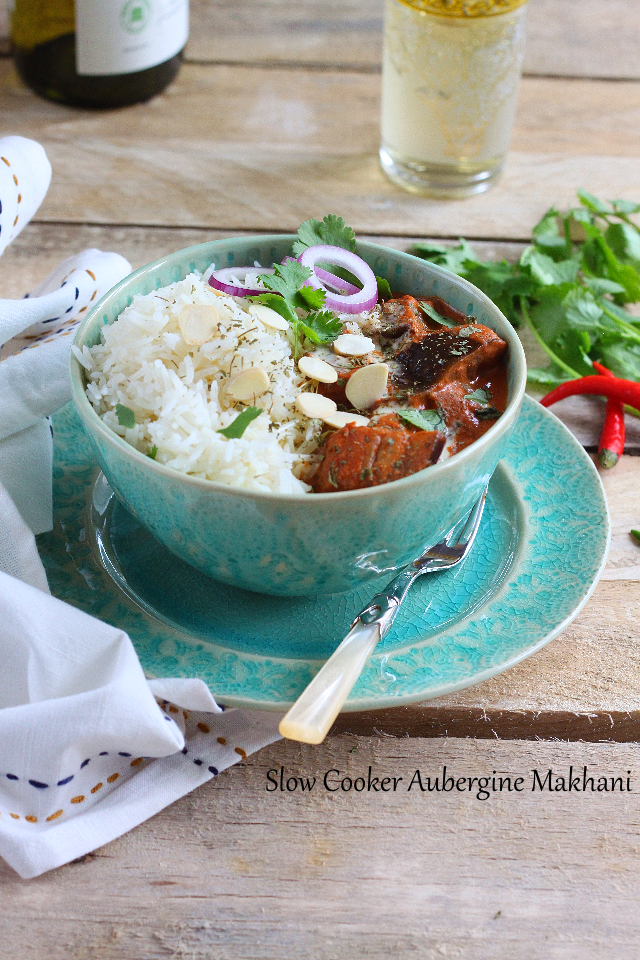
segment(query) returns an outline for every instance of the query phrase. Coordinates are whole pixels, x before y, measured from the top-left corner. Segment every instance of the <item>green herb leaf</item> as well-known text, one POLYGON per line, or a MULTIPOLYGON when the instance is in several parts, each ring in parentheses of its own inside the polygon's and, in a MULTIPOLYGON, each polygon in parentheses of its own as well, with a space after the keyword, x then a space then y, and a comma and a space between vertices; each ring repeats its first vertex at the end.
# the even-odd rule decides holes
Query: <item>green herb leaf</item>
POLYGON ((297 305, 301 305, 299 300, 302 300, 305 309, 320 309, 324 304, 326 296, 324 290, 313 288, 307 285, 300 288, 297 292, 296 301, 297 305))
POLYGON ((573 259, 567 259, 559 261, 554 260, 531 245, 525 250, 520 259, 520 266, 529 267, 532 277, 543 285, 557 285, 575 281, 579 264, 573 259))
POLYGON ((489 407, 492 399, 490 392, 483 388, 479 388, 469 394, 465 395, 465 399, 473 401, 477 403, 482 407, 489 407))
POLYGON ((523 297, 532 296, 539 287, 527 272, 522 271, 519 266, 502 261, 497 263, 466 263, 463 274, 469 281, 483 291, 498 307, 516 327, 521 323, 519 306, 523 297))
POLYGON ((640 212, 640 203, 632 201, 617 199, 610 201, 612 206, 621 213, 628 215, 640 212))
POLYGON ((445 423, 443 415, 439 409, 416 410, 412 408, 408 408, 398 411, 398 416, 407 422, 426 431, 436 431, 445 429, 445 423))
POLYGON ((592 372, 592 359, 600 359, 619 376, 640 381, 640 318, 623 308, 627 303, 640 303, 640 226, 630 218, 640 212, 640 203, 627 200, 604 201, 585 191, 578 193, 580 204, 565 211, 550 208, 532 230, 532 242, 517 264, 505 262, 480 263, 465 240, 453 247, 427 242, 416 245, 413 252, 464 277, 485 292, 516 327, 523 320, 550 361, 549 369, 529 368, 528 382, 544 389, 592 372))
POLYGON ((249 424, 261 414, 262 410, 256 407, 251 406, 243 410, 228 427, 215 431, 225 436, 228 439, 232 439, 241 438, 249 424))
POLYGON ((640 262, 640 232, 631 224, 624 222, 611 224, 605 232, 605 239, 619 260, 637 261, 640 262))
POLYGON ((116 403, 115 410, 119 425, 129 429, 133 428, 136 423, 135 412, 128 407, 120 403, 116 403))
POLYGON ((315 289, 305 283, 312 274, 311 270, 294 261, 290 261, 284 264, 276 265, 274 275, 260 275, 259 279, 275 293, 263 294, 250 299, 268 305, 286 319, 293 327, 295 336, 294 357, 298 357, 298 340, 300 332, 316 343, 330 343, 340 334, 342 325, 336 316, 330 311, 317 311, 325 304, 325 291, 315 289), (297 310, 303 310, 307 315, 302 318, 298 316, 297 310))
POLYGON ((623 342, 613 342, 609 343, 603 342, 600 347, 603 364, 617 376, 626 379, 640 381, 640 345, 623 342))
POLYGON ((601 328, 600 320, 603 313, 602 309, 596 302, 591 292, 574 286, 567 294, 562 302, 566 322, 573 328, 596 332, 601 328))
POLYGON ((158 449, 157 445, 154 444, 151 448, 147 449, 146 454, 149 458, 155 460, 157 456, 158 449))
POLYGON ((273 274, 258 275, 258 279, 270 290, 280 294, 285 300, 291 303, 295 300, 297 292, 312 275, 312 270, 308 267, 302 265, 293 260, 282 264, 275 265, 273 274))
POLYGON ((420 307, 432 320, 441 325, 450 328, 460 325, 455 321, 450 319, 439 314, 432 305, 425 301, 420 301, 420 307))
POLYGON ((635 529, 631 529, 630 534, 635 541, 640 544, 640 531, 635 529))
POLYGON ((527 379, 529 384, 535 387, 545 388, 545 392, 567 381, 570 378, 560 370, 557 371, 552 367, 547 368, 527 367, 527 379))
POLYGON ((314 314, 310 313, 307 317, 299 321, 300 328, 308 339, 317 344, 327 344, 332 342, 340 335, 342 327, 342 323, 334 314, 329 311, 322 311, 314 314))
POLYGON ((274 293, 267 293, 247 298, 253 302, 262 303, 269 307, 279 314, 291 324, 295 324, 298 318, 296 312, 283 297, 274 293))
POLYGON ((611 213, 611 206, 605 202, 599 200, 598 198, 584 190, 578 190, 578 197, 581 203, 589 210, 595 213, 607 215, 611 213))
POLYGON ((446 246, 426 241, 422 241, 415 244, 411 251, 413 254, 460 275, 464 275, 464 269, 469 263, 477 262, 477 258, 473 250, 467 241, 461 238, 457 246, 446 246))
POLYGON ((387 280, 381 277, 376 276, 377 287, 378 291, 378 298, 383 300, 387 300, 392 298, 392 292, 389 284, 387 280))
POLYGON ((597 297, 607 294, 620 294, 625 292, 624 287, 617 283, 608 279, 600 277, 584 277, 584 285, 597 297))
POLYGON ((346 226, 344 220, 340 217, 331 214, 323 218, 321 222, 315 219, 311 219, 302 223, 298 230, 298 240, 293 243, 293 254, 298 256, 308 247, 320 244, 326 244, 341 247, 350 251, 355 251, 356 241, 352 228, 346 226))

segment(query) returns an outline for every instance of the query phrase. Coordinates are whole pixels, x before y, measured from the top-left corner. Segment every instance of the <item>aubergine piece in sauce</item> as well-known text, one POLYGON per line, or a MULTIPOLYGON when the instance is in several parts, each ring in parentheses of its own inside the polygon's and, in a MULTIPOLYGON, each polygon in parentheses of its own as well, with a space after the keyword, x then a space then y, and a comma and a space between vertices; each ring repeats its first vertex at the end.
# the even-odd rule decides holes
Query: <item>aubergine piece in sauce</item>
POLYGON ((454 322, 455 326, 440 325, 429 317, 421 318, 420 304, 411 296, 387 302, 383 308, 384 352, 392 367, 392 384, 398 394, 403 393, 410 405, 419 409, 439 408, 449 432, 455 436, 448 446, 452 454, 464 448, 484 434, 506 407, 507 396, 505 356, 508 345, 493 331, 484 325, 472 322, 442 300, 435 298, 429 301, 437 313, 454 322))
MULTIPOLYGON (((408 476, 436 463, 447 442, 450 453, 459 451, 484 434, 507 405, 507 389, 505 357, 508 345, 488 327, 475 323, 438 297, 426 301, 436 313, 454 325, 448 326, 431 317, 416 298, 407 295, 386 301, 383 307, 380 330, 381 349, 390 368, 389 399, 416 409, 438 409, 444 419, 449 437, 439 430, 427 431, 408 425, 394 413, 383 414, 367 426, 347 426, 329 434, 319 452, 322 460, 311 477, 305 477, 317 494, 375 486, 408 476)), ((344 390, 354 370, 341 370, 336 384, 321 385, 321 391, 343 408, 351 407, 344 390)), ((369 411, 375 418, 375 407, 369 411)))
POLYGON ((435 431, 411 430, 405 428, 395 415, 386 415, 370 426, 346 426, 332 433, 325 442, 323 459, 311 481, 315 493, 321 493, 358 489, 382 484, 410 475, 435 463, 443 449, 445 441, 445 434, 435 431))

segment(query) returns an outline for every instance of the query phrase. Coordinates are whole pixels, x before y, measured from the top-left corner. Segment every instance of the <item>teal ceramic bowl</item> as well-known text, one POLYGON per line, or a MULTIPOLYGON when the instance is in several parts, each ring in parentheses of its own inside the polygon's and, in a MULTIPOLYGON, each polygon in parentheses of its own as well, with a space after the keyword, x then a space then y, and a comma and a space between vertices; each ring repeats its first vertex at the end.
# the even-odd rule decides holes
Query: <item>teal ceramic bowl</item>
MULTIPOLYGON (((217 483, 181 474, 143 455, 110 430, 95 413, 85 393, 83 369, 72 354, 70 364, 72 396, 104 474, 123 505, 172 552, 218 581, 258 592, 279 595, 316 595, 348 591, 384 573, 391 575, 437 541, 471 508, 495 469, 518 418, 526 381, 526 364, 519 338, 504 316, 484 294, 464 280, 411 255, 363 242, 356 249, 378 275, 387 279, 394 291, 422 297, 436 295, 495 330, 509 345, 508 373, 509 395, 507 410, 484 436, 456 456, 409 477, 380 486, 354 491, 296 496, 238 491, 217 483)), ((138 270, 113 288, 92 310, 79 329, 74 342, 80 348, 98 343, 102 326, 114 322, 136 294, 143 295, 181 279, 194 270, 203 272, 213 261, 217 268, 281 261, 290 251, 294 237, 279 235, 218 240, 182 250, 138 270)))

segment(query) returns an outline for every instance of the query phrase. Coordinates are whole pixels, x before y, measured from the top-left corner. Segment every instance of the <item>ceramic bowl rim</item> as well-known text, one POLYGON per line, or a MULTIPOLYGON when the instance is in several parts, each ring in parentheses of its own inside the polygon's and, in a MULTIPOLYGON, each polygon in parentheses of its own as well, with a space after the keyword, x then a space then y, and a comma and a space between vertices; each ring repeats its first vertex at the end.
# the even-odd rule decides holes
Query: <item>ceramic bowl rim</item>
MULTIPOLYGON (((380 496, 390 491, 404 489, 423 484, 430 478, 458 470, 460 466, 508 429, 518 414, 526 386, 526 361, 522 345, 515 329, 495 304, 478 288, 463 278, 443 268, 405 252, 367 241, 358 241, 357 246, 366 251, 382 251, 398 256, 409 264, 420 266, 430 273, 461 286, 482 303, 488 311, 499 317, 504 323, 509 334, 509 349, 518 377, 515 393, 508 400, 506 409, 497 422, 477 440, 452 457, 405 477, 372 487, 326 493, 315 493, 310 500, 314 503, 336 502, 340 500, 380 496)), ((72 399, 85 424, 102 435, 106 441, 137 464, 176 481, 182 481, 201 490, 232 495, 244 498, 266 500, 272 503, 309 503, 307 496, 302 494, 285 494, 268 491, 251 491, 183 473, 158 462, 143 454, 108 427, 96 413, 87 396, 84 383, 85 369, 71 350, 69 365, 72 399)), ((79 349, 89 327, 94 326, 96 315, 104 310, 107 301, 118 296, 152 269, 159 267, 175 258, 186 259, 188 255, 212 244, 239 240, 263 244, 296 240, 295 234, 261 234, 219 239, 177 250, 143 266, 130 274, 109 290, 93 307, 82 322, 74 336, 73 345, 79 349)))

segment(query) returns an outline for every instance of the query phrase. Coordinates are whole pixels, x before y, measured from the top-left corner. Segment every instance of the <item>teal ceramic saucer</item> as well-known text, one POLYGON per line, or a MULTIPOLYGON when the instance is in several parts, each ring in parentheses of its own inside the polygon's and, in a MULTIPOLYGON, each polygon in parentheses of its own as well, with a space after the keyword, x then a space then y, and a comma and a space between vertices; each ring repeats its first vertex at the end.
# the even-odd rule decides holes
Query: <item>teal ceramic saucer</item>
MULTIPOLYGON (((604 566, 609 543, 609 519, 603 489, 591 460, 558 419, 527 397, 506 453, 493 476, 478 538, 469 556, 456 569, 420 578, 411 590, 392 630, 376 650, 346 704, 347 711, 382 708, 439 696, 489 678, 537 651, 565 627, 588 599, 604 566)), ((55 416, 54 531, 37 539, 53 594, 129 633, 147 676, 202 678, 220 703, 279 711, 294 700, 348 630, 353 617, 390 578, 386 575, 353 592, 320 598, 279 597, 255 594, 215 582, 170 553, 123 508, 100 473, 75 410, 69 405, 55 416)))

